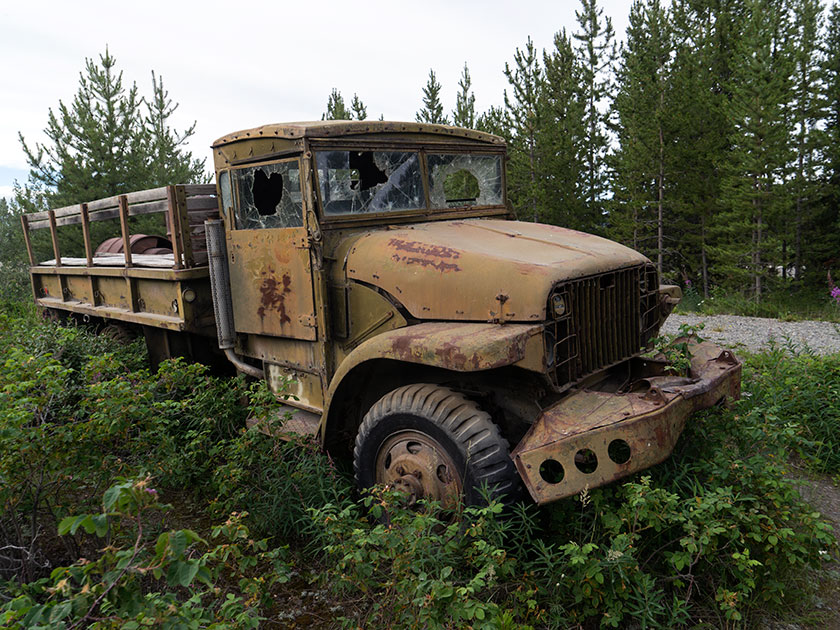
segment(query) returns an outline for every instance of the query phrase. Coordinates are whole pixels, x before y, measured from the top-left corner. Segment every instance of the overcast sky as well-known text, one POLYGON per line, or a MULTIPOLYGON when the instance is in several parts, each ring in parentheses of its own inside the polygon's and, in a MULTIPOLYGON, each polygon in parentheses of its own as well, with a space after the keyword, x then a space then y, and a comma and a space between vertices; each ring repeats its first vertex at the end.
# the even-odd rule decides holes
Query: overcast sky
MULTIPOLYGON (((3 70, 0 106, 0 196, 10 196, 13 180, 25 181, 28 170, 17 136, 20 131, 31 145, 42 139, 49 109, 73 99, 85 58, 97 58, 107 45, 127 83, 137 82, 141 94, 150 95, 152 69, 163 77, 171 98, 181 105, 172 122, 178 130, 198 122, 189 147, 195 157, 209 157, 211 141, 232 131, 275 122, 320 119, 333 86, 349 101, 356 92, 367 106, 369 117, 412 121, 419 108, 429 69, 433 68, 443 86, 442 99, 447 110, 452 110, 463 63, 468 62, 479 112, 502 103, 505 86, 504 66, 531 35, 538 49, 552 46, 553 34, 562 28, 574 32, 579 1, 516 0, 383 2, 285 1, 217 2, 213 0, 123 3, 113 1, 0 0, 0 54, 3 70)), ((623 39, 629 8, 628 1, 600 0, 619 37, 623 39)))

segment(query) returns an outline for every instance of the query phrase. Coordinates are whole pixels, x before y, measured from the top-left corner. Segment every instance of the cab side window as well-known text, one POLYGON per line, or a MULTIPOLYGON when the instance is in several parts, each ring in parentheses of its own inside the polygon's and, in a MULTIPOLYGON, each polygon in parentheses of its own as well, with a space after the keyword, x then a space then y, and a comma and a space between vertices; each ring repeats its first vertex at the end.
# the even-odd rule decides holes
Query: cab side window
POLYGON ((253 229, 299 227, 303 227, 302 195, 300 177, 300 166, 298 160, 288 160, 280 162, 249 167, 231 171, 234 188, 237 194, 237 201, 235 211, 237 229, 253 229))

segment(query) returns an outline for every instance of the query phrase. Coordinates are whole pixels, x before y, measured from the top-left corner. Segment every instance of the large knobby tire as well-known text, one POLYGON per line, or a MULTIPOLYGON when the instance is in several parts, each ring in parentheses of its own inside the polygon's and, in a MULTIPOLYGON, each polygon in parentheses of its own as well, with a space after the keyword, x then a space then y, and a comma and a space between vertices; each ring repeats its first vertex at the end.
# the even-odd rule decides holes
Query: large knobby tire
POLYGON ((415 384, 397 388, 383 397, 367 412, 357 434, 354 451, 355 480, 362 489, 378 484, 390 485, 406 492, 411 503, 421 498, 438 501, 446 507, 454 507, 461 498, 468 505, 479 505, 484 503, 480 487, 487 485, 490 497, 511 503, 518 494, 519 478, 509 454, 509 446, 488 414, 462 395, 442 386, 427 384, 415 384))

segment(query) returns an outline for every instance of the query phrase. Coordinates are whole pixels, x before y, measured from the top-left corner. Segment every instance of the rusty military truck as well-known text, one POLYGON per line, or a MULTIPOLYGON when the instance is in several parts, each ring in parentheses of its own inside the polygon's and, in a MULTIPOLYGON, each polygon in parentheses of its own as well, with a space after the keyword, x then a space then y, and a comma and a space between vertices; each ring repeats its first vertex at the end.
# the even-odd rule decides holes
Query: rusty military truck
POLYGON ((649 355, 651 342, 680 296, 679 287, 660 285, 656 268, 640 253, 603 238, 555 226, 516 221, 506 198, 504 140, 482 132, 438 125, 376 121, 323 121, 269 125, 224 136, 213 144, 216 186, 171 186, 23 216, 35 301, 47 310, 143 331, 152 358, 198 354, 216 345, 238 370, 267 381, 288 412, 275 431, 315 434, 330 453, 352 457, 358 485, 391 484, 416 499, 479 501, 479 487, 486 484, 496 496, 515 496, 521 487, 540 505, 606 484, 668 458, 690 414, 740 395, 740 362, 726 349, 690 340, 690 370, 677 375, 663 358, 649 355), (136 216, 163 214, 167 233, 146 250, 134 246, 145 238, 131 231, 136 216), (107 252, 94 252, 90 227, 105 219, 119 220, 120 233, 107 252), (77 257, 61 256, 60 233, 68 225, 81 226, 85 252, 77 257), (29 234, 39 228, 49 229, 54 259, 37 263, 29 234))

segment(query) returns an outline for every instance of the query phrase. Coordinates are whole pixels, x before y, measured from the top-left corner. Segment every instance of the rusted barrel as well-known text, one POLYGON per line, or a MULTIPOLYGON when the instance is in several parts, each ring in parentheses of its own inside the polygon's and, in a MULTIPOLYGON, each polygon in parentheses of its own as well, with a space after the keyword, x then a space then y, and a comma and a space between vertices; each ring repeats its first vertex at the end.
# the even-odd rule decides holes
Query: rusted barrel
MULTIPOLYGON (((154 235, 134 234, 129 237, 130 246, 132 254, 172 254, 172 246, 170 241, 164 237, 154 235)), ((122 237, 115 237, 103 241, 97 248, 94 255, 103 255, 124 253, 123 241, 122 237)))

